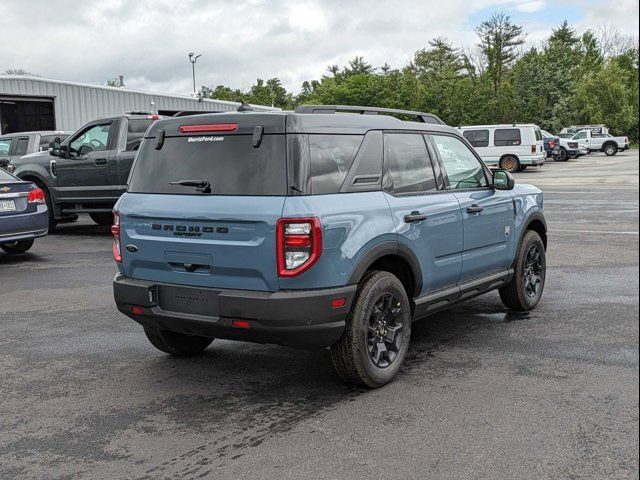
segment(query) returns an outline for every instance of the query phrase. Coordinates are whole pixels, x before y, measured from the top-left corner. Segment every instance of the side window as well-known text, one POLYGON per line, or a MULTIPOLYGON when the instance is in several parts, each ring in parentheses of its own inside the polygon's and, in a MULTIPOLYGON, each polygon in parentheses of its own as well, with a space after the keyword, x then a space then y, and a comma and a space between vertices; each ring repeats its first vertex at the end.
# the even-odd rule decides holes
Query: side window
POLYGON ((16 146, 15 150, 14 155, 18 156, 22 156, 27 154, 28 149, 29 139, 28 137, 19 137, 16 141, 16 146))
POLYGON ((463 136, 470 142, 472 146, 477 147, 487 147, 489 144, 489 130, 467 130, 463 132, 463 136))
POLYGON ((496 129, 494 133, 494 146, 517 146, 521 145, 521 133, 519 128, 515 128, 511 129, 496 129))
POLYGON ((129 151, 133 151, 138 150, 143 138, 146 131, 149 126, 153 121, 144 119, 129 119, 128 124, 126 144, 125 150, 129 151))
POLYGON ((363 135, 321 135, 309 134, 311 190, 312 194, 321 194, 338 193, 355 157, 359 147, 363 139, 363 135))
POLYGON ((3 138, 5 139, 0 139, 0 156, 8 156, 9 154, 11 143, 11 138, 3 138))
POLYGON ((489 186, 482 165, 469 148, 459 139, 453 136, 437 135, 433 135, 432 137, 444 165, 444 168, 449 179, 451 189, 483 188, 489 186))
POLYGON ((109 122, 108 124, 96 125, 90 127, 73 140, 71 141, 70 145, 72 153, 78 153, 81 148, 84 147, 85 152, 107 150, 109 142, 109 136, 111 124, 109 122))
POLYGON ((394 193, 421 193, 437 189, 434 173, 424 139, 421 134, 384 134, 385 158, 392 184, 394 193))
POLYGON ((577 139, 586 139, 587 137, 587 133, 584 131, 578 133, 572 138, 577 139))

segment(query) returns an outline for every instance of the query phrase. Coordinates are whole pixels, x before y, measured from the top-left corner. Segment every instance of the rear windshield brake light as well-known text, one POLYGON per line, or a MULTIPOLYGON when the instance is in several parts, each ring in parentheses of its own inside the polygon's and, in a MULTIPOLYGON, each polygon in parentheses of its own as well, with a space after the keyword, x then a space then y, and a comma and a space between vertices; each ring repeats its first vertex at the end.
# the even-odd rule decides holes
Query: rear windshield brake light
POLYGON ((182 125, 178 128, 180 133, 199 133, 222 132, 228 132, 237 130, 238 126, 236 123, 222 123, 218 124, 210 124, 188 125, 182 125))

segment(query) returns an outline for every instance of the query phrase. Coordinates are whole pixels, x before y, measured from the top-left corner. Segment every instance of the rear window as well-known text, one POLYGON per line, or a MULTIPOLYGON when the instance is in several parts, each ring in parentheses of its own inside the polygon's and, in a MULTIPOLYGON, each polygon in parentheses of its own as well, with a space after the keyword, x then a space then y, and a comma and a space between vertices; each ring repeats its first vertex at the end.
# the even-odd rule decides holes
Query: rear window
POLYGON ((128 124, 126 144, 125 151, 131 151, 138 150, 143 138, 146 131, 149 126, 154 120, 148 119, 128 119, 128 124))
POLYGON ((247 135, 229 135, 221 136, 167 137, 161 150, 155 150, 156 141, 153 137, 143 142, 130 178, 128 191, 134 193, 183 194, 199 194, 194 187, 173 185, 169 183, 184 180, 206 180, 211 184, 212 195, 286 195, 286 144, 284 135, 265 135, 259 148, 252 147, 252 137, 247 135))
POLYGON ((18 180, 13 176, 1 168, 0 169, 0 181, 9 181, 13 182, 18 180))
POLYGON ((521 145, 521 136, 520 129, 515 128, 513 129, 496 129, 494 133, 494 146, 517 146, 521 145))
POLYGON ((338 193, 353 162, 363 138, 363 135, 309 135, 310 166, 311 174, 311 188, 312 194, 323 194, 338 193))
POLYGON ((19 137, 16 142, 16 146, 14 155, 19 156, 26 155, 28 150, 29 138, 27 137, 19 137))
POLYGON ((537 141, 542 140, 542 134, 540 129, 535 128, 534 130, 535 134, 535 137, 537 141))

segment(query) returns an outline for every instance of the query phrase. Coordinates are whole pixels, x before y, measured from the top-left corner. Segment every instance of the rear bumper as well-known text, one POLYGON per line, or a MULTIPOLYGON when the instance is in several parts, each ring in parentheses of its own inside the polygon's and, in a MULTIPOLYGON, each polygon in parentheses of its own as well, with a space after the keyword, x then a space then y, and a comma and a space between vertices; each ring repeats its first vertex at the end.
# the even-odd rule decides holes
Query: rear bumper
POLYGON ((41 205, 36 212, 23 214, 11 215, 3 215, 0 219, 0 243, 6 243, 45 236, 48 232, 48 212, 45 205, 41 205))
POLYGON ((260 343, 273 343, 303 349, 320 349, 334 344, 343 333, 346 318, 356 291, 356 285, 327 289, 296 291, 265 292, 194 287, 166 284, 128 278, 119 273, 114 277, 113 284, 115 302, 120 311, 140 324, 153 326, 162 329, 203 336, 260 343), (163 292, 175 290, 189 304, 205 297, 214 302, 211 306, 211 315, 206 315, 163 310, 158 294, 161 288, 163 292), (346 298, 345 306, 337 308, 331 308, 331 301, 337 298, 346 298), (245 320, 249 328, 239 328, 232 325, 232 320, 245 320), (133 314, 132 306, 142 307, 144 314, 133 314))

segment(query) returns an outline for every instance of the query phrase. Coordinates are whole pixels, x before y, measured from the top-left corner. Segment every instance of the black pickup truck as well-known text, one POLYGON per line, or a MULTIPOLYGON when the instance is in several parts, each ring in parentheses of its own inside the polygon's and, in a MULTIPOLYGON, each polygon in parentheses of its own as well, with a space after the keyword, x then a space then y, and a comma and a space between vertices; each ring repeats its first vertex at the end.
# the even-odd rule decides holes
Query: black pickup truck
POLYGON ((21 179, 33 182, 45 192, 46 202, 49 209, 49 232, 53 231, 58 222, 76 220, 79 213, 88 213, 95 222, 101 225, 108 225, 112 223, 112 209, 116 201, 126 189, 126 184, 134 158, 147 129, 159 117, 155 115, 134 113, 100 119, 87 123, 61 143, 57 138, 52 139, 50 150, 27 155, 13 161, 13 173, 21 179))

